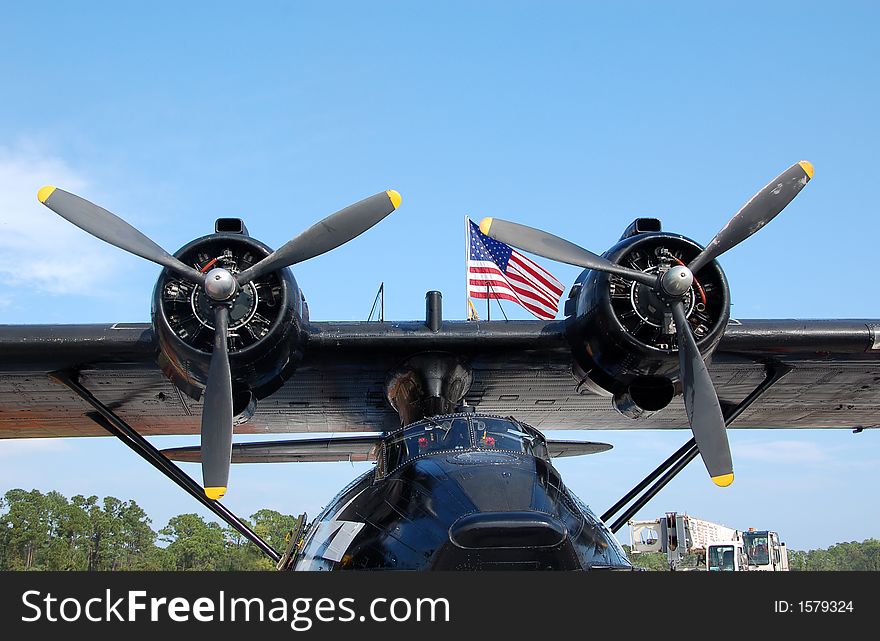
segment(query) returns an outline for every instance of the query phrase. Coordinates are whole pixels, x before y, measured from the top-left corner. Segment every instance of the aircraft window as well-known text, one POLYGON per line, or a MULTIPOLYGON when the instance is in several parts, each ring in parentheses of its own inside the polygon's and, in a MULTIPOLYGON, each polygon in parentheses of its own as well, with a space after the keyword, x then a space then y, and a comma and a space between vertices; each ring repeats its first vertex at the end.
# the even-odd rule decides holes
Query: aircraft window
POLYGON ((385 447, 385 464, 382 473, 389 473, 413 458, 434 452, 462 449, 468 449, 472 447, 470 432, 466 417, 444 420, 429 419, 409 426, 386 440, 385 447))
POLYGON ((538 432, 512 421, 504 419, 482 418, 475 418, 473 422, 477 447, 488 449, 498 449, 527 454, 546 459, 548 455, 544 439, 538 432))
POLYGON ((770 562, 768 542, 768 538, 766 534, 761 534, 745 533, 743 537, 747 555, 749 559, 749 563, 753 565, 768 565, 770 562))
POLYGON ((735 571, 734 554, 734 546, 710 546, 708 553, 708 567, 709 571, 735 571))
POLYGON ((386 474, 390 471, 396 469, 403 461, 406 455, 405 448, 402 440, 394 439, 389 439, 385 445, 385 465, 383 465, 382 474, 386 474))

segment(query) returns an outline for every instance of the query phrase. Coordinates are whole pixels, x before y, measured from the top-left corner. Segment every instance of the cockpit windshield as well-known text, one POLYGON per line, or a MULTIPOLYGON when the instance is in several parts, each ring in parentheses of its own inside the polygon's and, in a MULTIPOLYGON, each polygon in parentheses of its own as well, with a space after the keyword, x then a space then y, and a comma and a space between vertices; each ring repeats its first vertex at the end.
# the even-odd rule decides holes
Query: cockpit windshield
POLYGON ((504 450, 549 459, 545 438, 536 430, 510 419, 458 416, 431 418, 414 423, 387 437, 384 444, 384 456, 380 458, 379 477, 384 476, 411 460, 423 455, 472 449, 504 450))
POLYGON ((459 449, 467 449, 473 447, 467 418, 455 418, 440 420, 430 419, 413 424, 387 439, 385 443, 385 467, 386 471, 392 471, 407 461, 420 455, 443 451, 453 451, 459 449))
POLYGON ((770 559, 768 541, 768 534, 765 532, 750 532, 743 534, 743 538, 744 544, 750 565, 769 565, 770 559))
POLYGON ((544 439, 539 433, 510 420, 484 417, 472 419, 477 447, 484 449, 497 449, 526 454, 542 458, 547 458, 547 452, 544 439))

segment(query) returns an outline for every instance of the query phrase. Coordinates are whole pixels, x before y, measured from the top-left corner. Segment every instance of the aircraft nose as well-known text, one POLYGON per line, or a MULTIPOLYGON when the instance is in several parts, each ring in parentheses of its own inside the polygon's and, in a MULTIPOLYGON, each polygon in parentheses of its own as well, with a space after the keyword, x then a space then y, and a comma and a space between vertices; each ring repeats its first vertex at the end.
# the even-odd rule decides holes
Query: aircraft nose
POLYGON ((449 531, 450 541, 456 546, 463 549, 520 548, 552 548, 560 545, 566 540, 568 533, 564 524, 556 518, 544 513, 529 511, 515 512, 483 512, 463 516, 453 523, 449 531))

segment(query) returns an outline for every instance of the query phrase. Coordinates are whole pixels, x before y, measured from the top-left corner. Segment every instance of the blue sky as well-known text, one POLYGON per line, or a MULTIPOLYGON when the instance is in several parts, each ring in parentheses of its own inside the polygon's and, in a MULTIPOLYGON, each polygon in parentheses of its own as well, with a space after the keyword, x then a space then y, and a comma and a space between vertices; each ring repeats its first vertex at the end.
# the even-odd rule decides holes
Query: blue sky
MULTIPOLYGON (((732 288, 733 316, 741 318, 878 318, 880 310, 874 294, 878 88, 875 65, 880 53, 875 31, 880 11, 875 3, 816 3, 802 1, 735 5, 559 2, 181 3, 18 3, 5 6, 0 27, 0 277, 0 323, 146 321, 158 267, 95 241, 36 204, 35 191, 46 182, 75 191, 126 218, 170 251, 211 230, 216 216, 243 216, 252 234, 274 247, 343 205, 389 187, 401 191, 404 206, 381 225, 343 248, 296 268, 315 320, 365 320, 379 282, 386 283, 386 319, 420 319, 428 288, 444 292, 446 318, 464 318, 463 216, 496 215, 545 228, 596 251, 604 251, 635 216, 660 216, 665 227, 705 243, 756 190, 792 163, 806 157, 817 167, 814 180, 772 225, 721 259, 732 288)), ((808 548, 880 535, 880 520, 873 491, 880 448, 875 432, 733 431, 730 436, 738 479, 730 489, 716 489, 696 462, 639 515, 647 519, 675 509, 730 525, 778 529, 793 548, 808 548)), ((158 524, 196 506, 148 466, 109 439, 0 442, 0 491, 22 487, 134 498, 158 524)), ((599 513, 689 437, 686 432, 587 433, 616 446, 609 454, 558 462, 567 484, 599 513)), ((363 465, 303 464, 234 467, 227 505, 245 515, 265 506, 314 514, 363 465)), ((577 277, 577 269, 543 262, 566 285, 577 277)), ((161 446, 193 441, 166 437, 161 446)), ((510 317, 528 316, 505 303, 510 317)))

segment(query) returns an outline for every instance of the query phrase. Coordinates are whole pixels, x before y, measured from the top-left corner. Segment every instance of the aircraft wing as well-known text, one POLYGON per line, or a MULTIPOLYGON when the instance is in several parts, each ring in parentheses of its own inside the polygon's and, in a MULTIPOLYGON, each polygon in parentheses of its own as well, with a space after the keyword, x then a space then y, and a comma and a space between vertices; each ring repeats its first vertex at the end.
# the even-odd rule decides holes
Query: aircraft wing
MULTIPOLYGON (((353 462, 376 461, 381 451, 383 436, 377 434, 364 436, 338 436, 277 441, 262 441, 251 443, 238 443, 233 445, 231 463, 311 462, 333 462, 346 461, 353 462)), ((610 444, 581 441, 559 440, 551 439, 547 441, 548 452, 552 458, 579 456, 603 452, 613 448, 610 444)), ((168 449, 161 451, 168 459, 186 462, 201 462, 201 446, 188 446, 168 449)))
MULTIPOLYGON (((483 412, 512 416, 541 429, 687 429, 688 422, 680 396, 663 410, 643 419, 628 419, 613 409, 609 398, 579 391, 571 366, 571 349, 565 337, 565 321, 446 321, 436 333, 421 322, 314 322, 306 326, 309 334, 303 362, 281 389, 259 402, 251 420, 236 427, 236 433, 337 432, 384 432, 399 426, 399 419, 384 396, 387 374, 410 355, 426 351, 443 351, 458 355, 468 362, 475 377, 465 400, 483 412)), ((59 370, 77 370, 83 385, 143 435, 198 434, 201 403, 182 394, 163 374, 156 363, 158 345, 149 324, 118 324, 110 325, 0 325, 0 438, 99 436, 107 433, 91 419, 90 408, 69 389, 54 382, 47 374, 59 370)), ((732 320, 708 368, 722 402, 734 403, 745 397, 763 378, 767 364, 782 363, 793 369, 736 420, 733 428, 874 428, 880 425, 880 320, 732 320)))

